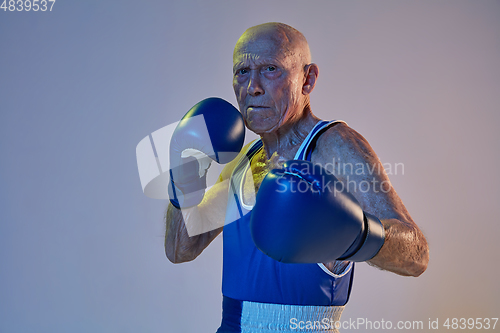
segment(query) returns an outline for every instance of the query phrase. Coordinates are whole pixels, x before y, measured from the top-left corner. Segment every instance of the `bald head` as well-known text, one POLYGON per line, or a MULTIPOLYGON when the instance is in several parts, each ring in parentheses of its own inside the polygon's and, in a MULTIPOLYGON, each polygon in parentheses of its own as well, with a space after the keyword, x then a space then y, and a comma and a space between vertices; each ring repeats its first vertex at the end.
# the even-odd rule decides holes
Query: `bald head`
POLYGON ((290 26, 282 23, 271 22, 255 26, 250 28, 245 31, 236 44, 233 55, 233 60, 237 54, 244 52, 245 47, 252 45, 253 46, 264 41, 269 42, 263 47, 268 47, 269 43, 274 46, 275 50, 279 50, 284 56, 288 57, 298 66, 303 67, 311 62, 311 56, 308 44, 306 39, 302 33, 290 26))

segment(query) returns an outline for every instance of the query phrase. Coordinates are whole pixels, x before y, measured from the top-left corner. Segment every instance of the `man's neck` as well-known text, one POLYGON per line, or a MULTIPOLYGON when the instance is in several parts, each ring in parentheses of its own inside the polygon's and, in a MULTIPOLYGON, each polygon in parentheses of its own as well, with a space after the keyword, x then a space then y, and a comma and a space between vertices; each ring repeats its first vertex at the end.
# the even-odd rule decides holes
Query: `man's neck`
POLYGON ((274 132, 262 134, 261 139, 264 145, 264 149, 268 159, 276 152, 281 157, 288 160, 293 159, 298 149, 311 130, 321 120, 310 112, 305 112, 303 116, 295 121, 281 126, 274 132))

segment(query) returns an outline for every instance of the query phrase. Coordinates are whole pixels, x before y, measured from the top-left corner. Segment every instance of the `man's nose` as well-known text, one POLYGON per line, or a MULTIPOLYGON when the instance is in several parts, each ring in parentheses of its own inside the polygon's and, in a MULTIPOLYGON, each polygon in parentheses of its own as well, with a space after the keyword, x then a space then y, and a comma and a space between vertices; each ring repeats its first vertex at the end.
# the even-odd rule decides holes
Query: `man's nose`
POLYGON ((251 95, 252 96, 257 96, 263 94, 264 94, 264 90, 261 84, 259 73, 253 72, 250 76, 249 83, 248 81, 247 93, 251 95))

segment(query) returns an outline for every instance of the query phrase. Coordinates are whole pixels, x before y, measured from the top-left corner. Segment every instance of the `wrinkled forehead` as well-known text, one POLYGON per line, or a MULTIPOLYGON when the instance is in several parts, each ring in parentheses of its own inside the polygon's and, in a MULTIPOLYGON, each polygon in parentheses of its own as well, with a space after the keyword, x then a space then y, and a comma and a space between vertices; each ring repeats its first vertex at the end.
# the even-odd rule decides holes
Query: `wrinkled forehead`
POLYGON ((251 30, 247 30, 240 38, 236 44, 233 55, 233 64, 244 62, 255 62, 275 60, 284 63, 294 63, 296 52, 296 46, 289 40, 285 34, 278 31, 260 30, 255 31, 251 30))

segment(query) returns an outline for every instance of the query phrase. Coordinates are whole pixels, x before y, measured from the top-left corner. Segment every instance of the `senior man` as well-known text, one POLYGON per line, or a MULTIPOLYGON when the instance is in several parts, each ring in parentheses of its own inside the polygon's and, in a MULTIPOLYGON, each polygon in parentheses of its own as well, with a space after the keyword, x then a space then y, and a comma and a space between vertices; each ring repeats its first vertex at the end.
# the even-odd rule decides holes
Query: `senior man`
MULTIPOLYGON (((200 204, 183 206, 174 200, 167 210, 165 248, 168 259, 176 264, 194 259, 223 231, 223 318, 218 332, 260 332, 293 331, 299 328, 314 331, 336 332, 335 325, 350 295, 355 261, 365 261, 378 268, 406 276, 418 276, 425 271, 429 258, 427 242, 390 183, 378 157, 365 139, 342 121, 322 121, 313 114, 310 105, 310 96, 318 77, 318 66, 312 63, 308 43, 300 32, 283 23, 267 23, 247 29, 236 43, 233 56, 233 86, 241 114, 248 129, 261 137, 244 147, 236 158, 226 165, 217 183, 204 195, 200 204), (186 225, 193 221, 213 226, 212 230, 190 237, 186 225), (355 169, 340 167, 339 160, 344 165, 359 166, 355 169), (362 192, 360 184, 370 184, 362 192)), ((233 127, 219 131, 234 131, 233 127)), ((173 192, 181 190, 172 185, 173 192)), ((217 110, 210 111, 220 117, 217 110)))

